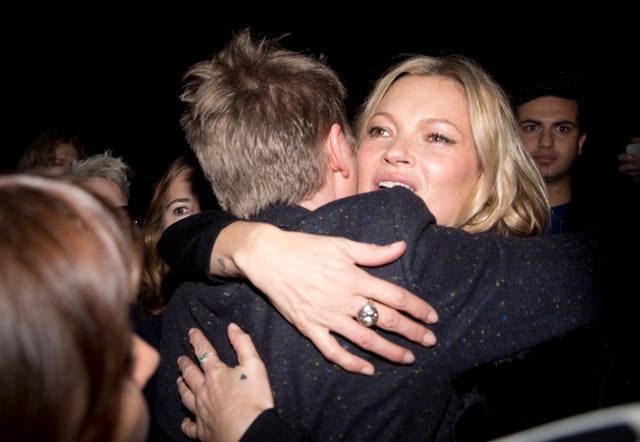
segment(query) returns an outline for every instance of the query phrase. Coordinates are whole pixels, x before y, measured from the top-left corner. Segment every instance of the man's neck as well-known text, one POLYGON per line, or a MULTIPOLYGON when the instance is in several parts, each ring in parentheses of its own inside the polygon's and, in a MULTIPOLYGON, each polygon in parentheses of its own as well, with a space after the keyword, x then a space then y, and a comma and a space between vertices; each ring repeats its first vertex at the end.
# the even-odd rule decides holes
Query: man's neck
POLYGON ((355 191, 352 186, 334 186, 325 184, 322 188, 309 198, 297 203, 299 205, 311 211, 313 211, 320 207, 338 199, 354 195, 355 191))
POLYGON ((551 207, 553 207, 568 203, 571 198, 571 185, 570 180, 567 176, 567 178, 559 181, 551 182, 546 183, 548 196, 551 207))

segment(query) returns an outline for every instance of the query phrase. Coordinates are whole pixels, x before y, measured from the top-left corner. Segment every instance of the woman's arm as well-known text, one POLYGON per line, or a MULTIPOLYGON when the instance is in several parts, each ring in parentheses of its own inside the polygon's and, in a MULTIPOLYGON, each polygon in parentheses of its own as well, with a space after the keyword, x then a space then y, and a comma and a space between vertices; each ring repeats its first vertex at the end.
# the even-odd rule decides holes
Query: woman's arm
POLYGON ((284 231, 270 224, 241 221, 233 222, 231 215, 207 215, 212 219, 193 219, 197 214, 173 224, 164 234, 159 245, 160 253, 170 266, 181 265, 180 270, 188 270, 180 261, 165 255, 180 246, 181 255, 190 255, 191 268, 202 274, 206 272, 229 277, 246 277, 267 296, 279 312, 316 346, 327 359, 350 371, 369 375, 375 372, 371 363, 354 355, 341 346, 331 332, 338 333, 360 347, 398 363, 411 363, 416 359, 410 351, 384 338, 372 329, 362 325, 354 320, 369 298, 374 301, 379 314, 376 326, 425 345, 434 345, 435 335, 420 323, 400 312, 406 312, 417 320, 432 323, 437 322, 437 314, 429 304, 406 290, 385 280, 374 277, 358 266, 379 266, 398 259, 407 247, 401 242, 383 246, 356 242, 343 238, 284 231))
POLYGON ((400 242, 384 246, 360 243, 343 238, 284 231, 269 224, 240 221, 231 224, 222 230, 213 248, 210 266, 212 272, 221 275, 246 277, 268 296, 275 307, 330 360, 350 371, 360 372, 374 368, 371 364, 345 350, 329 332, 338 333, 365 349, 398 363, 412 363, 414 358, 410 351, 385 339, 372 329, 361 325, 354 319, 368 298, 374 300, 379 314, 377 326, 404 336, 413 341, 427 345, 435 344, 435 335, 420 324, 399 312, 405 311, 417 319, 430 323, 437 321, 435 311, 426 302, 400 287, 382 279, 375 278, 358 266, 379 266, 398 259, 406 249, 405 243, 400 242))

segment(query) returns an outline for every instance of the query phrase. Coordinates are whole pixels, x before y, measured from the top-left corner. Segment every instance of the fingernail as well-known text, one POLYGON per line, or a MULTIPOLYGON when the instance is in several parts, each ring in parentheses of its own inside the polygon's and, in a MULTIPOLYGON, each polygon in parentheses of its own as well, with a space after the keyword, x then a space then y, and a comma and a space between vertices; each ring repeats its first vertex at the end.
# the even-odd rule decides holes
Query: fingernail
POLYGON ((430 323, 437 323, 439 318, 437 313, 434 311, 432 311, 428 314, 427 318, 427 322, 430 323))
POLYGON ((403 358, 403 363, 406 364, 411 364, 415 361, 415 357, 413 353, 409 352, 406 352, 403 358))
POLYGON ((368 367, 364 367, 361 371, 361 374, 368 375, 370 376, 374 374, 374 370, 373 367, 367 366, 368 367))
POLYGON ((431 346, 435 345, 436 341, 436 338, 434 334, 432 333, 428 333, 424 335, 423 340, 423 345, 427 346, 431 346))

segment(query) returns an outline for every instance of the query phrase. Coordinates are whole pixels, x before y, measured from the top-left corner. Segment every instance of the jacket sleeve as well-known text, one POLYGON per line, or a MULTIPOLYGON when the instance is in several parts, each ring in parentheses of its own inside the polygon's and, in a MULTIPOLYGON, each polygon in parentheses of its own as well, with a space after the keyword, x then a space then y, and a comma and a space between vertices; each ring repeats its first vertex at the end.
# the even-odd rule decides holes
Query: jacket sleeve
POLYGON ((168 227, 160 238, 157 246, 159 254, 172 270, 185 275, 212 280, 217 280, 214 276, 210 274, 210 258, 215 241, 223 228, 240 219, 227 212, 219 210, 211 210, 195 214, 185 218, 168 227))
POLYGON ((312 442, 313 440, 304 429, 294 429, 287 424, 278 414, 274 408, 272 408, 262 412, 253 422, 241 438, 239 442, 251 442, 255 441, 266 442, 312 442))

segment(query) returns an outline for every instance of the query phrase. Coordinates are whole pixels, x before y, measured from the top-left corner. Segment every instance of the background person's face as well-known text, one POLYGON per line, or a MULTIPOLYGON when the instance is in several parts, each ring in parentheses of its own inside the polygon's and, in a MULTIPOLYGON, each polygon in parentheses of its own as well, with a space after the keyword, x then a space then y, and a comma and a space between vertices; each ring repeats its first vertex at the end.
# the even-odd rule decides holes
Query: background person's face
POLYGON ((164 230, 177 221, 198 212, 201 210, 199 200, 194 191, 193 186, 194 171, 190 169, 185 169, 179 173, 169 186, 166 197, 166 204, 162 214, 162 229, 164 230))
POLYGON ((527 150, 532 157, 546 182, 552 182, 568 175, 571 167, 577 157, 581 154, 585 136, 580 136, 578 121, 578 106, 574 100, 549 96, 534 99, 519 106, 516 110, 519 132, 527 150))
POLYGON ((358 150, 359 174, 359 192, 367 192, 398 183, 410 188, 423 199, 435 217, 438 224, 452 225, 479 180, 479 169, 476 149, 472 134, 466 99, 459 85, 450 80, 435 76, 406 76, 396 81, 382 99, 373 117, 367 126, 367 133, 358 150))

